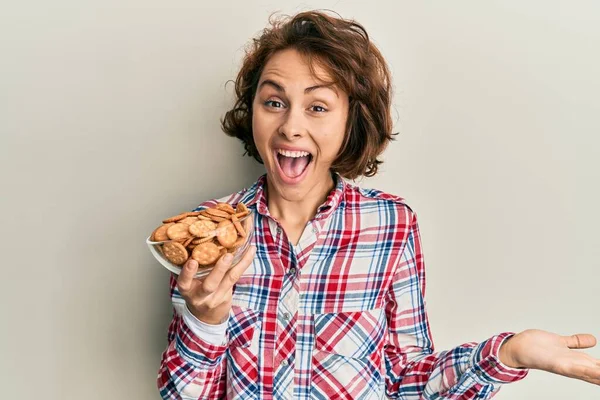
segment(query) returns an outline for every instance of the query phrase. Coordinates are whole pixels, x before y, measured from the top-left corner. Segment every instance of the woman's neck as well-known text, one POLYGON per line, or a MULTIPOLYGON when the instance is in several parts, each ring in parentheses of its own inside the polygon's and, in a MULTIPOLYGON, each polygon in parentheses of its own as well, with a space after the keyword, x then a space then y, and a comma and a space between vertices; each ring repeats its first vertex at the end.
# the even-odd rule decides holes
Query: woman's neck
POLYGON ((324 203, 328 196, 335 186, 335 182, 331 173, 328 173, 327 179, 323 180, 323 183, 315 186, 304 196, 300 199, 296 200, 289 200, 282 197, 272 186, 267 175, 267 203, 270 214, 279 222, 295 225, 303 226, 315 216, 319 206, 324 203))

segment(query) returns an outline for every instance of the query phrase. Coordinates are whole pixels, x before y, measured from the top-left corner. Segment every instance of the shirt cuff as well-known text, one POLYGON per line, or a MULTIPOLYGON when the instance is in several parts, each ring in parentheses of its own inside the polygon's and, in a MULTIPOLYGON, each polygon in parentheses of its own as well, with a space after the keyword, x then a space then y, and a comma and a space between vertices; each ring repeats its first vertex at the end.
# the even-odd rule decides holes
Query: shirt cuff
POLYGON ((523 368, 513 368, 506 365, 501 362, 499 356, 499 350, 502 344, 511 337, 516 334, 512 332, 504 332, 485 341, 476 346, 471 356, 471 365, 477 377, 477 380, 484 384, 500 384, 516 382, 523 379, 528 375, 529 369, 523 368))
POLYGON ((185 323, 196 336, 213 345, 220 346, 225 345, 227 337, 226 336, 226 332, 228 324, 227 320, 221 324, 213 325, 201 321, 192 314, 186 304, 183 309, 183 318, 185 323))

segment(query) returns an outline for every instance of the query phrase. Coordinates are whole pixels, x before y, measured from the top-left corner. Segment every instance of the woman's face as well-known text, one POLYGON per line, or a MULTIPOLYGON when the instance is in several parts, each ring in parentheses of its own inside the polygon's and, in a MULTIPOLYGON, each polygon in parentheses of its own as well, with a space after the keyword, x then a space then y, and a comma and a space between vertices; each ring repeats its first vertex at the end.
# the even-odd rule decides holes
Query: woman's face
POLYGON ((349 105, 347 94, 338 87, 326 84, 332 79, 323 69, 315 64, 315 76, 312 75, 308 65, 296 50, 288 49, 276 53, 269 59, 262 72, 253 104, 252 128, 255 143, 266 168, 269 182, 279 195, 290 201, 302 200, 313 189, 318 192, 331 181, 329 170, 341 147, 344 137, 349 105))

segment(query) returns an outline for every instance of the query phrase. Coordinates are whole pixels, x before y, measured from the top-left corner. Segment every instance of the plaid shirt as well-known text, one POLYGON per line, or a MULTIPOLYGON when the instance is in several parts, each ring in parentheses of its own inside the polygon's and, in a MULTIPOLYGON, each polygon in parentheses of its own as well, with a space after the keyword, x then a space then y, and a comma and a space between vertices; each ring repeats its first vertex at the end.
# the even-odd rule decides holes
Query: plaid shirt
POLYGON ((256 211, 254 243, 257 247, 256 257, 234 288, 233 302, 224 345, 214 345, 195 335, 182 318, 182 308, 185 304, 176 287, 175 278, 170 279, 174 315, 168 329, 168 346, 163 354, 157 382, 163 399, 382 399, 386 397, 402 399, 489 399, 497 393, 502 384, 518 381, 528 375, 528 369, 512 369, 499 361, 499 347, 513 332, 504 332, 480 343, 470 342, 447 351, 435 352, 426 311, 424 261, 416 214, 401 197, 352 185, 336 174, 336 186, 306 227, 297 246, 290 243, 280 225, 268 212, 266 194, 266 175, 262 176, 249 188, 228 196, 201 204, 196 210, 212 206, 217 202, 243 202, 256 211))

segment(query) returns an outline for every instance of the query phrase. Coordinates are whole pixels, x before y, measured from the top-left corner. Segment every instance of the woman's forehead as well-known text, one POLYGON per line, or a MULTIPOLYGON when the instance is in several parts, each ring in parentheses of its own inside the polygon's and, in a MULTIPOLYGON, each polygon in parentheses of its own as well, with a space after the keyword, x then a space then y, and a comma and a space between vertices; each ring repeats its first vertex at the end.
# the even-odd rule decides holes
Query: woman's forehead
POLYGON ((262 72, 260 81, 268 80, 280 81, 285 84, 304 83, 308 86, 325 85, 335 83, 335 79, 329 71, 324 67, 322 62, 314 57, 303 56, 295 50, 289 49, 280 51, 271 56, 267 62, 262 72))

